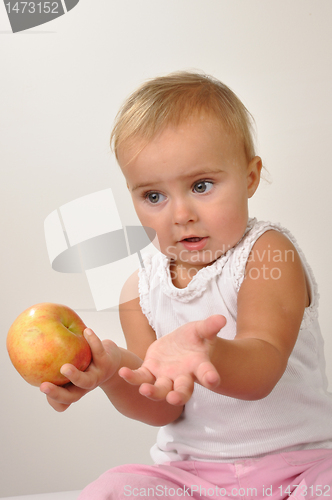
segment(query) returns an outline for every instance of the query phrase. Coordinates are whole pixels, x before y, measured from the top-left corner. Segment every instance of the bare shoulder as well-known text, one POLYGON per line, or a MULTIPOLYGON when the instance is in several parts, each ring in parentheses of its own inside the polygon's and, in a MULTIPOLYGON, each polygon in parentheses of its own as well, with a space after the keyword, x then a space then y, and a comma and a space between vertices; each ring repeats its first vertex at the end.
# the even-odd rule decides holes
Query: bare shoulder
POLYGON ((128 350, 134 353, 142 359, 144 359, 146 351, 152 342, 156 339, 156 335, 149 323, 140 306, 138 286, 139 279, 137 270, 128 278, 123 287, 121 292, 120 299, 119 312, 121 325, 125 336, 128 350))
POLYGON ((273 230, 268 230, 264 234, 258 238, 253 247, 249 256, 246 267, 245 277, 254 280, 273 283, 274 282, 282 287, 291 281, 295 281, 300 280, 301 284, 304 280, 304 285, 306 289, 306 294, 308 295, 307 287, 303 265, 297 250, 289 238, 279 231, 273 230))
POLYGON ((297 251, 290 239, 282 233, 276 230, 268 230, 258 238, 253 247, 247 263, 253 262, 268 261, 272 263, 289 262, 301 262, 297 251))
POLYGON ((299 331, 305 308, 309 303, 307 283, 302 263, 298 253, 291 241, 283 233, 270 229, 257 239, 250 253, 246 267, 245 278, 238 294, 238 336, 245 337, 255 336, 268 341, 288 356, 293 348, 299 331))

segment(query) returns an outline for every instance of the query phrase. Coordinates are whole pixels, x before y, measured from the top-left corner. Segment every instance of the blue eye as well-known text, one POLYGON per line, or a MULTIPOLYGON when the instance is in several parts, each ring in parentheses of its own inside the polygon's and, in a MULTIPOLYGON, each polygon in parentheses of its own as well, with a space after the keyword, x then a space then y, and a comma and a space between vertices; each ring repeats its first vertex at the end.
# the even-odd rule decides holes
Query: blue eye
POLYGON ((196 192, 199 193, 205 193, 209 191, 213 186, 213 182, 207 181, 199 181, 194 185, 194 189, 196 189, 196 192))
POLYGON ((159 201, 163 201, 159 199, 161 198, 159 197, 164 197, 165 199, 165 196, 157 192, 149 192, 151 193, 146 193, 144 197, 145 197, 146 201, 147 200, 152 204, 158 204, 159 201))

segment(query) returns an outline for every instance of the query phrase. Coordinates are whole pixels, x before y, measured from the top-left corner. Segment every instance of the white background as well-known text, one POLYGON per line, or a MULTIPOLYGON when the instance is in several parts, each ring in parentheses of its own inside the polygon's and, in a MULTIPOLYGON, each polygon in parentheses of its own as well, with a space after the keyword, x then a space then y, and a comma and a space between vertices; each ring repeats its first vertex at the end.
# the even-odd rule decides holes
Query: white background
POLYGON ((258 131, 258 149, 273 183, 263 182, 250 205, 251 216, 280 222, 295 234, 315 273, 320 289, 320 321, 326 343, 327 373, 332 383, 331 288, 331 237, 330 204, 331 188, 332 70, 332 2, 328 0, 83 0, 68 14, 42 26, 17 34, 11 33, 4 5, 0 3, 0 157, 1 248, 0 451, 0 496, 80 489, 110 467, 129 462, 150 463, 149 452, 157 430, 118 415, 101 391, 96 390, 62 414, 53 412, 38 389, 30 386, 16 373, 9 360, 5 345, 8 328, 19 313, 31 305, 46 301, 64 303, 75 309, 101 337, 123 342, 116 308, 106 312, 94 312, 94 303, 84 275, 55 273, 50 266, 45 245, 43 225, 46 216, 60 206, 81 196, 112 186, 123 224, 135 224, 137 220, 114 158, 109 149, 109 137, 113 119, 123 99, 145 79, 180 69, 199 69, 216 76, 236 92, 255 117, 258 131))

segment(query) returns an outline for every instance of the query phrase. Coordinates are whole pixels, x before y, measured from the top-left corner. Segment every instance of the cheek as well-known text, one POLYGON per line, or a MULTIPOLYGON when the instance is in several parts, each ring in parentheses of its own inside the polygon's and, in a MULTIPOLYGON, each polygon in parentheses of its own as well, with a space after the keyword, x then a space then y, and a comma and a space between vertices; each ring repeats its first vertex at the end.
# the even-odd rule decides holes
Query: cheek
POLYGON ((244 195, 239 196, 239 192, 235 193, 232 193, 223 204, 215 207, 213 211, 213 217, 211 217, 210 222, 218 232, 218 228, 223 227, 226 232, 224 233, 226 237, 235 242, 242 236, 247 226, 248 214, 248 206, 247 199, 244 195))
POLYGON ((158 229, 158 217, 157 217, 152 214, 147 210, 145 210, 142 207, 138 206, 134 203, 134 207, 137 215, 142 225, 142 226, 149 227, 155 230, 156 232, 158 229))

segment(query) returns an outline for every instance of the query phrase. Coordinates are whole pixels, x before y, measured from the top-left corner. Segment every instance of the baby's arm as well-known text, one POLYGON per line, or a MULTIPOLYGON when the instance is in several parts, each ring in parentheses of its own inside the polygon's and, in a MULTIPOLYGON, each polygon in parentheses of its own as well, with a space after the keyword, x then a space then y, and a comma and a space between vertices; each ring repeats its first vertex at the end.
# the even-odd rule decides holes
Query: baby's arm
POLYGON ((233 341, 218 339, 211 360, 226 382, 221 382, 218 391, 226 395, 242 399, 252 400, 264 398, 270 393, 285 371, 289 357, 294 347, 303 317, 305 307, 309 305, 309 296, 303 267, 296 249, 286 236, 276 231, 271 230, 263 234, 254 245, 246 269, 246 276, 239 291, 238 298, 237 333, 233 341), (271 256, 280 255, 280 262, 274 262, 271 256))
MULTIPOLYGON (((138 291, 138 272, 135 272, 130 278, 125 285, 121 295, 120 316, 121 325, 126 339, 127 349, 121 349, 122 355, 122 359, 119 367, 128 367, 134 370, 142 366, 148 347, 156 341, 156 334, 149 324, 147 319, 142 312, 139 302, 138 291), (132 294, 137 298, 128 300, 132 294), (129 291, 129 297, 125 296, 129 291)), ((157 401, 150 400, 141 395, 137 386, 128 384, 123 378, 119 376, 117 371, 116 376, 101 386, 101 387, 114 405, 120 412, 129 417, 135 419, 140 420, 151 425, 161 426, 176 420, 181 414, 183 410, 183 405, 176 407, 165 401, 167 400, 157 401)))
MULTIPOLYGON (((101 341, 90 328, 85 331, 85 336, 91 348, 92 354, 92 361, 86 372, 81 372, 72 365, 66 364, 61 368, 61 372, 68 377, 71 383, 61 387, 45 382, 39 388, 46 394, 49 403, 56 411, 63 411, 86 394, 97 387, 101 387, 115 407, 126 416, 156 426, 164 425, 176 419, 182 412, 182 407, 175 407, 165 402, 153 402, 140 394, 137 387, 127 384, 118 374, 119 367, 126 366, 135 369, 140 367, 147 348, 156 338, 153 330, 149 325, 139 306, 139 298, 128 301, 120 306, 120 317, 125 336, 127 340, 127 344, 132 350, 120 348, 113 342, 109 340, 101 341)), ((132 286, 138 288, 137 272, 124 286, 123 295, 127 293, 125 289, 129 286, 133 294, 132 286)))
POLYGON ((305 308, 309 300, 303 268, 296 250, 290 241, 281 233, 274 231, 268 231, 259 238, 253 248, 246 270, 246 277, 239 291, 238 300, 237 332, 234 340, 226 340, 215 336, 224 323, 222 316, 215 315, 204 321, 188 323, 150 346, 141 369, 134 372, 125 368, 120 369, 120 374, 130 383, 140 385, 141 393, 152 399, 159 400, 165 398, 173 404, 184 404, 190 398, 195 381, 216 392, 231 397, 248 400, 261 399, 269 394, 284 372, 290 354, 295 344, 305 308), (271 262, 270 257, 277 254, 282 256, 281 262, 271 262))

